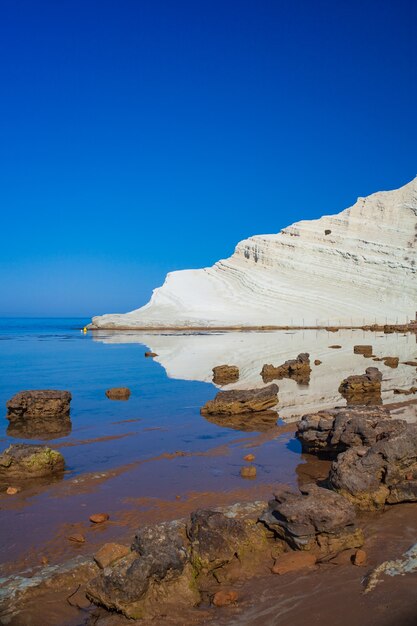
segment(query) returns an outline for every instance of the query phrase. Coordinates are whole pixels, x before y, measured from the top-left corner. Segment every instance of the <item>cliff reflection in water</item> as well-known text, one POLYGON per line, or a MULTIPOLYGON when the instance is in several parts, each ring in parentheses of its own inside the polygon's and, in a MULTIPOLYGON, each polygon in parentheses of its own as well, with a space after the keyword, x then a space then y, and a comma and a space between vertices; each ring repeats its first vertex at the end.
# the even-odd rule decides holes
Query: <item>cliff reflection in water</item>
MULTIPOLYGON (((279 379, 279 403, 277 408, 280 416, 287 419, 295 418, 307 412, 346 404, 338 391, 341 380, 353 374, 363 374, 368 366, 377 366, 383 374, 382 387, 382 400, 384 404, 416 399, 417 396, 394 394, 394 389, 408 389, 416 384, 416 367, 401 362, 417 360, 416 336, 412 334, 387 334, 366 332, 359 330, 343 330, 336 332, 321 330, 298 331, 178 333, 161 333, 126 331, 94 331, 93 340, 105 343, 137 343, 146 346, 158 355, 155 359, 166 371, 169 378, 212 382, 212 367, 223 364, 237 365, 240 371, 239 380, 220 388, 225 389, 248 389, 265 386, 260 373, 265 363, 278 366, 302 353, 309 352, 312 370, 309 383, 302 385, 291 379, 279 379), (391 368, 382 361, 375 361, 360 354, 354 354, 353 347, 359 344, 372 344, 373 356, 379 359, 386 356, 399 357, 398 368, 391 368), (321 361, 321 365, 314 365, 315 360, 321 361)), ((416 416, 416 408, 412 403, 408 411, 402 410, 402 416, 413 420, 416 416)))

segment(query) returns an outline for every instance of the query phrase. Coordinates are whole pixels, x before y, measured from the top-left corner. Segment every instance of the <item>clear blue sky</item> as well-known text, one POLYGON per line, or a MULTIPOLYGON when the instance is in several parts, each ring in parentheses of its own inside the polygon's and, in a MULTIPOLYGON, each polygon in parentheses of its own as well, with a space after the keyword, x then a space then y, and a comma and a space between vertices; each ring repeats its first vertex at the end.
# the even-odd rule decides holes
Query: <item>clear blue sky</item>
POLYGON ((208 265, 231 254, 237 241, 253 234, 275 232, 291 222, 341 210, 361 196, 402 185, 417 175, 417 3, 413 0, 209 0, 81 0, 1 0, 0 15, 0 315, 88 315, 131 310, 148 301, 152 288, 161 284, 167 271, 208 265))

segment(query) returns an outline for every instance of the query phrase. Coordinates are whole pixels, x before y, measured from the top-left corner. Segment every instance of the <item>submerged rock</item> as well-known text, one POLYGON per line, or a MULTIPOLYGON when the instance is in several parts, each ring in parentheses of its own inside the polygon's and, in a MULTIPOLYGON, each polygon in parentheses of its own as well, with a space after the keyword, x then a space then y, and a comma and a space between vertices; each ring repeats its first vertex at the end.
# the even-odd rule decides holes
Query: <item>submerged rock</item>
POLYGON ((336 455, 353 446, 370 446, 380 439, 386 439, 394 433, 402 432, 405 427, 405 421, 397 419, 392 419, 388 408, 381 406, 370 407, 366 406, 356 406, 354 407, 343 407, 304 415, 298 424, 296 436, 301 443, 303 452, 317 454, 336 455))
POLYGON ((7 432, 10 436, 25 438, 54 438, 67 435, 71 430, 70 409, 71 393, 67 391, 51 390, 32 390, 19 392, 6 403, 9 426, 7 432))
POLYGON ((310 379, 311 370, 309 357, 309 353, 300 353, 295 359, 289 360, 277 367, 269 364, 265 364, 262 369, 261 374, 262 378, 265 383, 277 379, 289 378, 296 381, 301 384, 307 384, 310 379))
POLYGON ((354 447, 339 455, 337 459, 332 465, 329 477, 330 486, 359 508, 366 510, 382 508, 386 503, 391 504, 417 501, 417 424, 408 424, 404 422, 403 428, 395 428, 389 437, 378 440, 370 448, 354 447))
POLYGON ((354 507, 344 498, 333 491, 319 487, 314 484, 304 485, 300 493, 295 493, 283 490, 275 495, 275 499, 270 501, 268 509, 260 518, 263 522, 293 549, 312 551, 319 558, 327 557, 338 553, 343 550, 363 546, 363 533, 356 525, 356 516, 354 507))
POLYGON ((278 392, 279 388, 276 384, 272 384, 260 389, 220 391, 216 396, 215 399, 207 402, 201 409, 202 415, 232 415, 256 412, 264 411, 273 407, 278 403, 278 392))
POLYGON ((26 479, 39 478, 64 472, 65 462, 61 453, 48 447, 43 445, 23 444, 13 444, 0 455, 0 479, 7 479, 11 478, 26 479))
POLYGON ((239 368, 236 366, 225 365, 221 365, 213 368, 213 383, 215 384, 222 385, 232 383, 238 381, 239 377, 239 368))
POLYGON ((356 375, 350 376, 343 380, 339 387, 339 393, 346 399, 348 404, 357 404, 376 405, 382 403, 381 394, 381 388, 382 374, 376 367, 368 367, 364 375, 356 375))

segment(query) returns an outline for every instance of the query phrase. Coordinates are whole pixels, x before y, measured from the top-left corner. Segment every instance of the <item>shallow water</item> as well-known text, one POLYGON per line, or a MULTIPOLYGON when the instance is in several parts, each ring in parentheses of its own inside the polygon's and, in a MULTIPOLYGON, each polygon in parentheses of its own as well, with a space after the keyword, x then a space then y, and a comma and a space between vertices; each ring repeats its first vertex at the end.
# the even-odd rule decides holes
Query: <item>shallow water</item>
MULTIPOLYGON (((213 506, 235 501, 267 498, 278 483, 295 484, 309 475, 309 462, 302 456, 292 428, 284 425, 304 412, 344 403, 337 391, 341 378, 354 373, 362 373, 369 365, 377 365, 383 373, 383 402, 411 401, 415 396, 394 395, 393 388, 407 389, 416 383, 416 368, 401 364, 396 370, 353 353, 353 344, 373 344, 375 356, 400 356, 400 361, 415 360, 417 356, 416 336, 384 335, 352 331, 242 332, 199 334, 170 334, 103 332, 83 334, 80 330, 88 319, 11 320, 3 318, 0 322, 0 393, 2 450, 14 441, 37 441, 8 436, 5 403, 15 393, 23 389, 52 388, 70 390, 73 396, 71 407, 72 430, 69 434, 49 441, 49 445, 60 449, 66 459, 67 471, 63 479, 27 485, 15 497, 0 493, 0 534, 2 538, 0 557, 5 573, 39 563, 42 555, 55 562, 92 549, 96 545, 123 532, 129 537, 136 525, 152 520, 178 517, 199 506, 213 506), (279 381, 278 426, 266 432, 222 422, 213 423, 200 416, 200 407, 218 391, 211 382, 211 367, 224 363, 239 365, 241 372, 240 382, 227 387, 251 388, 263 385, 259 372, 265 362, 277 365, 306 351, 323 362, 313 369, 310 385, 301 386, 291 380, 279 381), (250 451, 256 454, 257 478, 246 481, 239 476, 243 456, 250 451), (128 386, 132 393, 128 402, 110 401, 104 391, 112 386, 128 386), (88 516, 97 511, 108 511, 112 521, 103 528, 91 527, 88 516), (87 542, 77 547, 66 539, 75 532, 84 532, 87 542), (155 359, 143 358, 147 348, 159 354, 155 359)), ((416 418, 416 402, 399 409, 408 420, 416 418)))

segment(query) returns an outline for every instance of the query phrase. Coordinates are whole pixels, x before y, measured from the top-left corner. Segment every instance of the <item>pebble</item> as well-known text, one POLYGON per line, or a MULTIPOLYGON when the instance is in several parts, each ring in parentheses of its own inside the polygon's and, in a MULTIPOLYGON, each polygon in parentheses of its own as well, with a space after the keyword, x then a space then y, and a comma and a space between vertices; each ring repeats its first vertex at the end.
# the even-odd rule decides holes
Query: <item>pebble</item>
POLYGON ((85 537, 80 533, 76 533, 68 537, 68 540, 73 542, 81 544, 81 543, 85 543, 85 537))
POLYGON ((243 466, 240 471, 241 476, 244 478, 255 478, 257 473, 256 467, 252 466, 243 466))
POLYGON ((16 495, 14 494, 18 493, 19 489, 15 487, 9 486, 6 491, 7 494, 10 495, 16 495))
POLYGON ((366 551, 362 549, 358 549, 355 554, 353 558, 353 564, 357 566, 364 566, 366 563, 367 559, 367 555, 366 551))
POLYGON ((109 520, 109 514, 105 513, 99 513, 91 515, 89 519, 92 523, 99 524, 103 523, 109 520))
POLYGON ((244 458, 244 460, 248 462, 252 462, 255 461, 255 455, 254 455, 250 453, 251 454, 247 454, 244 458))
POLYGON ((317 358, 314 362, 314 365, 318 366, 319 365, 323 362, 322 361, 318 359, 317 358))
POLYGON ((144 356, 148 358, 149 357, 153 358, 154 357, 158 356, 159 355, 155 353, 150 351, 146 351, 148 352, 145 352, 144 356))
POLYGON ((219 591, 214 594, 212 602, 215 606, 219 607, 223 607, 237 602, 238 598, 237 592, 233 591, 219 591))

